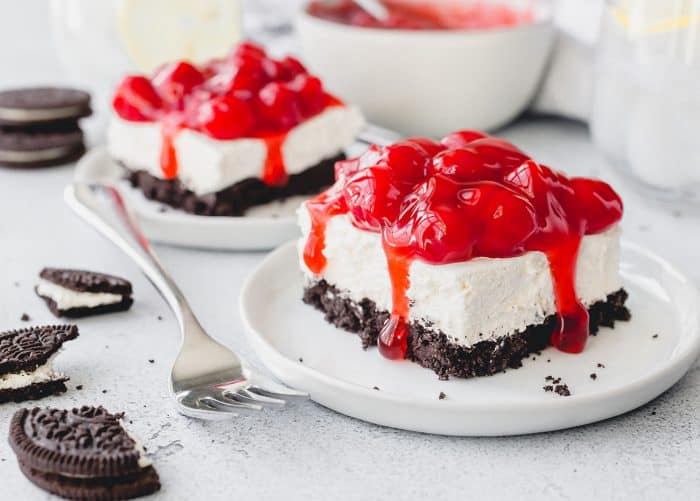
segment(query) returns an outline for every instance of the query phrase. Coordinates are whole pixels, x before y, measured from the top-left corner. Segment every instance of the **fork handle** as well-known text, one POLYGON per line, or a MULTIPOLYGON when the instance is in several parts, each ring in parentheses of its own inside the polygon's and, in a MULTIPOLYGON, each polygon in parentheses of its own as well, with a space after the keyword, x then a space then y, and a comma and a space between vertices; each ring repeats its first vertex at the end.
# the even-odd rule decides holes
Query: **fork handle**
POLYGON ((79 216, 129 256, 136 263, 166 301, 176 317, 183 333, 197 330, 186 329, 189 323, 194 322, 198 323, 184 295, 164 267, 139 226, 136 216, 116 186, 107 184, 90 184, 77 182, 66 187, 64 194, 65 201, 79 216), (102 192, 112 204, 108 204, 99 199, 98 192, 102 192))

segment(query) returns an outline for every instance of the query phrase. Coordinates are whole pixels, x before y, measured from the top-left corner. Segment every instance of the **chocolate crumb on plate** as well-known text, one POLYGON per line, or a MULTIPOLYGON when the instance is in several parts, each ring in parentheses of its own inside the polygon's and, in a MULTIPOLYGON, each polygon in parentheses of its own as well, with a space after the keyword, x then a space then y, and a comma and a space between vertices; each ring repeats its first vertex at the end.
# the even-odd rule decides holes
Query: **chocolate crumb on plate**
POLYGON ((600 368, 605 368, 605 365, 601 363, 597 363, 597 367, 600 368))
POLYGON ((658 338, 659 336, 658 332, 657 334, 655 334, 651 337, 654 339, 658 338))
POLYGON ((377 391, 380 391, 380 388, 378 386, 374 386, 373 389, 377 391))
POLYGON ((595 373, 591 373, 589 377, 591 378, 589 379, 596 380, 597 378, 597 374, 595 373))
POLYGON ((572 395, 567 384, 560 384, 555 386, 554 391, 554 392, 563 397, 567 397, 572 395))
POLYGON ((31 318, 26 312, 21 315, 20 320, 26 322, 31 321, 31 318))
POLYGON ((439 400, 443 400, 447 397, 445 393, 441 391, 439 394, 438 398, 439 400))

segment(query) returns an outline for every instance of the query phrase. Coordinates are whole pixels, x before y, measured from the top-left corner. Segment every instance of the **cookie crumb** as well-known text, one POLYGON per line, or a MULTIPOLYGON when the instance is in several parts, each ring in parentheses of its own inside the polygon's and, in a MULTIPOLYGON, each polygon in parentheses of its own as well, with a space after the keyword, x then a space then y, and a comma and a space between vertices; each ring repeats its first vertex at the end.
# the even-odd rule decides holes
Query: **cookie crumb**
POLYGON ((601 363, 597 363, 597 367, 600 368, 605 368, 605 365, 601 363))
POLYGON ((160 315, 158 315, 157 318, 158 321, 162 321, 163 319, 164 318, 160 315))
POLYGON ((597 374, 595 373, 591 373, 589 377, 591 378, 589 379, 596 380, 597 378, 597 374))
POLYGON ((106 394, 108 391, 109 390, 103 389, 102 392, 104 394, 106 394))
POLYGON ((302 357, 299 357, 298 359, 299 363, 304 363, 304 361, 302 357))
POLYGON ((551 361, 551 359, 547 359, 547 363, 550 363, 551 361))
POLYGON ((439 394, 438 398, 439 400, 443 400, 447 397, 445 393, 441 391, 439 394))
POLYGON ((555 386, 554 391, 556 393, 560 396, 565 397, 571 396, 571 393, 568 387, 568 385, 564 384, 559 384, 555 386))
POLYGON ((657 333, 652 336, 653 339, 657 339, 659 336, 659 334, 657 333))
POLYGON ((380 388, 378 386, 374 386, 373 389, 373 390, 380 391, 380 388))
POLYGON ((154 359, 150 359, 147 361, 151 364, 154 364, 155 360, 154 359))
POLYGON ((656 415, 656 411, 652 411, 651 414, 651 415, 655 416, 656 415))
POLYGON ((77 385, 75 388, 76 390, 81 391, 83 389, 83 385, 77 385))
POLYGON ((27 322, 31 320, 31 318, 26 312, 22 314, 20 318, 21 321, 27 322))
POLYGON ((542 387, 545 392, 552 392, 554 389, 555 388, 551 385, 546 385, 542 387))

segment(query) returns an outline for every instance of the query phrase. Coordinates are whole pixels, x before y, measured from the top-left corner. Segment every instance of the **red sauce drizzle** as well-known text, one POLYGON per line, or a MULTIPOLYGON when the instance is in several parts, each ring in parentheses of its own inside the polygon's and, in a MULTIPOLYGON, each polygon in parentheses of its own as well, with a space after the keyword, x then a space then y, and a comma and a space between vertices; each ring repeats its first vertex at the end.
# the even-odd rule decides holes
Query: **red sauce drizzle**
POLYGON ((320 274, 326 265, 324 253, 326 225, 333 216, 346 213, 356 228, 381 234, 392 290, 392 315, 379 336, 379 351, 389 359, 405 358, 408 335, 410 267, 415 258, 435 265, 466 261, 477 257, 510 258, 532 251, 544 252, 550 264, 558 321, 550 342, 564 352, 577 353, 584 350, 589 333, 587 310, 579 301, 576 291, 576 267, 579 248, 584 235, 605 231, 621 219, 623 207, 619 196, 605 182, 583 178, 571 178, 537 163, 510 143, 476 131, 462 131, 446 137, 439 143, 423 138, 414 138, 383 148, 374 146, 360 158, 336 164, 336 185, 307 203, 311 221, 311 229, 304 251, 304 262, 313 273, 320 274))
POLYGON ((162 129, 161 169, 166 180, 177 177, 178 165, 174 142, 180 130, 187 128, 220 140, 230 140, 245 137, 263 139, 267 146, 267 157, 261 177, 266 184, 277 186, 285 184, 288 178, 283 155, 283 146, 289 131, 302 122, 320 113, 329 107, 342 105, 341 101, 326 92, 320 80, 314 76, 295 58, 273 59, 259 46, 249 43, 242 43, 229 56, 198 66, 182 61, 163 65, 150 77, 135 75, 125 77, 117 88, 113 101, 113 109, 124 120, 143 122, 160 122, 162 129))

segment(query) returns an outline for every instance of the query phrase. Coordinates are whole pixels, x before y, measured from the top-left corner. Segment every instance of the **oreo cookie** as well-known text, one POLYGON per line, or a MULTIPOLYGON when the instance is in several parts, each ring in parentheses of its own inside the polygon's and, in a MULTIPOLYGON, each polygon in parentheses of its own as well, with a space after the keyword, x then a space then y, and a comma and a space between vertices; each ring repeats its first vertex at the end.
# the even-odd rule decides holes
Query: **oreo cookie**
POLYGON ((0 165, 8 167, 22 168, 43 167, 65 164, 77 160, 85 153, 85 148, 82 131, 76 123, 57 126, 46 126, 28 129, 18 129, 0 128, 0 165))
POLYGON ((40 272, 40 282, 35 288, 37 295, 43 299, 52 313, 58 317, 77 318, 100 314, 127 311, 133 303, 131 283, 124 279, 110 275, 84 270, 45 268, 40 272))
POLYGON ((78 119, 88 116, 92 113, 89 94, 83 91, 69 88, 39 87, 7 90, 0 92, 0 126, 24 127, 50 123, 70 122, 75 123, 78 119))
POLYGON ((53 359, 61 348, 64 342, 74 339, 79 335, 78 328, 73 325, 57 325, 53 326, 34 327, 0 333, 0 403, 33 400, 66 392, 65 382, 69 379, 57 373, 53 370, 53 359))
POLYGON ((9 442, 17 457, 21 471, 32 482, 48 492, 70 499, 110 500, 115 499, 129 499, 152 494, 160 489, 159 478, 144 449, 122 425, 123 414, 112 414, 102 407, 86 406, 70 410, 43 408, 21 409, 14 414, 10 426, 9 442))

